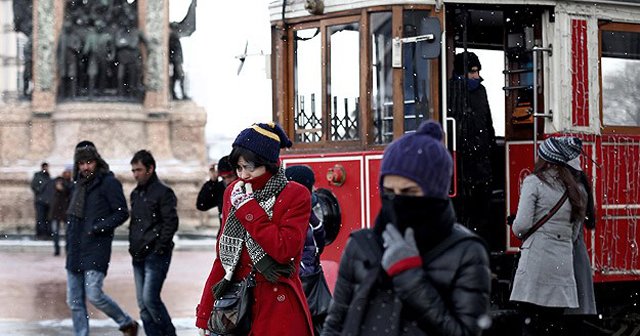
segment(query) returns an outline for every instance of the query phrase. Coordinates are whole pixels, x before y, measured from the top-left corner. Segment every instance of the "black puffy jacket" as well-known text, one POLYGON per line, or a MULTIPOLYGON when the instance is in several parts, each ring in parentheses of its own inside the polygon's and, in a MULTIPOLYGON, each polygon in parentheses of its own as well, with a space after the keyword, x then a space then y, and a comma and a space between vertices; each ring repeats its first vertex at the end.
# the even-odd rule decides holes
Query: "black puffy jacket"
POLYGON ((422 255, 424 267, 407 270, 389 280, 382 268, 380 262, 383 251, 380 237, 372 230, 363 230, 353 233, 348 242, 342 257, 332 303, 321 335, 369 335, 376 328, 380 334, 401 335, 481 335, 480 319, 488 314, 490 287, 489 259, 484 245, 478 237, 459 224, 455 224, 450 237, 443 242, 443 246, 433 248, 434 253, 422 255), (389 332, 390 327, 394 327, 398 330, 389 332))
POLYGON ((173 237, 178 228, 179 221, 176 209, 177 199, 172 189, 161 182, 154 173, 145 185, 136 187, 131 194, 131 220, 129 230, 129 240, 130 244, 129 251, 133 258, 138 260, 142 259, 152 252, 161 254, 169 251, 174 247, 173 237))

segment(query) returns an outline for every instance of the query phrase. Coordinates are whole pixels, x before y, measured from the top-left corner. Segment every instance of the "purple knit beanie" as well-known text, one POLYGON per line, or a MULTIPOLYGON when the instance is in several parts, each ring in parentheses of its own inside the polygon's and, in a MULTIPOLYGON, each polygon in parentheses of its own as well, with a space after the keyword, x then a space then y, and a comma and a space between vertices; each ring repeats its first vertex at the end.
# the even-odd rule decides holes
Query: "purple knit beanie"
POLYGON ((442 142, 443 132, 439 123, 429 120, 422 123, 416 132, 406 134, 394 141, 385 149, 382 159, 380 177, 380 186, 382 186, 383 177, 387 175, 400 175, 417 183, 423 191, 425 196, 440 199, 448 199, 451 179, 453 162, 449 152, 442 142))
POLYGON ((241 147, 247 149, 271 163, 279 163, 280 148, 291 147, 292 143, 287 136, 282 128, 277 124, 272 122, 270 123, 262 123, 254 124, 250 127, 245 129, 238 135, 233 143, 233 147, 241 147))

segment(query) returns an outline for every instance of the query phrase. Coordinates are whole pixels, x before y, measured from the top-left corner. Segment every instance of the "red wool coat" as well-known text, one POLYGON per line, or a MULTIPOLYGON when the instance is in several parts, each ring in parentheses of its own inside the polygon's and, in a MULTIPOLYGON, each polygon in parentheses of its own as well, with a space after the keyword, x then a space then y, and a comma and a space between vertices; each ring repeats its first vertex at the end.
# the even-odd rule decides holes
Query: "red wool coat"
MULTIPOLYGON (((238 219, 257 243, 262 247, 267 254, 280 263, 287 263, 293 260, 296 270, 290 278, 281 277, 275 284, 268 282, 260 273, 256 274, 256 286, 254 290, 254 302, 252 306, 252 329, 249 335, 270 335, 313 336, 311 317, 298 273, 302 251, 308 225, 308 218, 311 210, 310 193, 304 186, 294 182, 289 182, 276 199, 271 220, 256 200, 251 200, 235 212, 238 219)), ((205 330, 213 305, 212 287, 223 278, 225 273, 220 260, 217 256, 204 288, 201 300, 196 310, 196 326, 205 330)), ((240 280, 250 272, 252 263, 245 246, 234 274, 234 280, 240 280)), ((231 208, 230 195, 237 180, 226 188, 224 196, 223 214, 228 214, 231 208)), ((261 188, 267 182, 259 180, 252 183, 254 190, 261 188)), ((216 253, 220 248, 216 243, 216 253)), ((227 220, 224 216, 221 223, 227 220)))

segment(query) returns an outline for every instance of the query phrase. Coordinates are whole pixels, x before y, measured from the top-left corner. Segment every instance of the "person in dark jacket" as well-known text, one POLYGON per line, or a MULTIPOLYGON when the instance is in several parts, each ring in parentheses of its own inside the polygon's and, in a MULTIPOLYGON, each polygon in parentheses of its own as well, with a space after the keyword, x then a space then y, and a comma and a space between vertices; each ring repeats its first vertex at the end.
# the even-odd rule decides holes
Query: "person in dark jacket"
POLYGON ((326 316, 331 296, 320 262, 320 257, 324 249, 326 236, 323 222, 318 219, 313 209, 317 199, 314 195, 313 187, 315 182, 314 172, 308 166, 302 165, 290 166, 285 169, 285 175, 287 179, 301 184, 307 188, 311 193, 312 209, 310 213, 309 226, 307 232, 300 265, 299 273, 310 310, 314 327, 315 334, 319 335, 326 316))
POLYGON ((453 74, 449 84, 449 116, 455 118, 457 125, 458 176, 458 196, 454 200, 455 209, 459 222, 486 237, 489 220, 487 212, 490 206, 492 187, 491 153, 495 145, 495 132, 485 87, 481 84, 483 80, 480 76, 481 64, 476 54, 471 52, 463 52, 455 55, 453 74))
POLYGON ((50 224, 47 218, 49 210, 50 196, 47 192, 51 178, 48 170, 49 167, 47 162, 42 162, 40 171, 35 173, 31 182, 31 188, 34 194, 34 204, 36 219, 35 231, 36 233, 36 239, 49 239, 51 232, 50 224))
POLYGON ((131 192, 131 219, 129 229, 129 251, 132 257, 136 289, 137 300, 146 335, 176 336, 176 331, 166 307, 162 301, 160 295, 171 261, 174 244, 172 240, 178 228, 179 221, 176 209, 177 199, 172 189, 160 181, 156 173, 156 162, 150 151, 140 150, 131 159, 132 172, 137 184, 136 188, 131 192))
POLYGON ((440 125, 431 120, 421 124, 415 133, 407 134, 389 145, 383 155, 380 174, 380 185, 382 204, 374 229, 364 229, 352 233, 342 257, 332 303, 321 335, 478 335, 491 323, 488 316, 490 287, 489 260, 485 245, 480 238, 463 226, 455 223, 455 214, 448 196, 452 171, 452 158, 442 142, 443 133, 440 125))
POLYGON ((51 227, 54 246, 54 256, 60 255, 59 235, 62 224, 66 222, 66 212, 69 204, 72 187, 71 174, 72 169, 66 166, 61 176, 56 177, 53 181, 53 193, 49 210, 48 217, 51 227))
POLYGON ((216 165, 211 165, 209 170, 210 178, 207 182, 204 183, 197 197, 196 204, 196 208, 201 211, 207 211, 217 206, 219 218, 222 218, 222 208, 224 191, 228 185, 237 179, 237 176, 233 168, 229 162, 229 156, 224 156, 219 161, 216 168, 216 165))
POLYGON ((129 217, 126 200, 121 184, 110 170, 108 165, 102 158, 95 147, 85 140, 76 147, 74 158, 75 165, 74 170, 78 172, 67 213, 66 258, 67 280, 67 303, 71 310, 75 336, 89 335, 88 313, 85 301, 86 298, 97 308, 115 321, 124 335, 137 335, 138 323, 118 305, 114 300, 104 293, 102 287, 108 269, 111 253, 114 230, 129 217))

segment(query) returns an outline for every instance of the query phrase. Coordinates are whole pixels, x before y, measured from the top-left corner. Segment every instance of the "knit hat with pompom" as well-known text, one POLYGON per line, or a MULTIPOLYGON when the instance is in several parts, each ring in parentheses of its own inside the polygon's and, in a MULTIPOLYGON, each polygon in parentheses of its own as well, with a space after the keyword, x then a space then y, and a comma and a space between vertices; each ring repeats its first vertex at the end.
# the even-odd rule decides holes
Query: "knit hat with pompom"
POLYGON ((254 124, 250 127, 245 129, 238 135, 233 143, 232 147, 241 147, 251 151, 271 163, 278 163, 280 150, 282 148, 288 148, 292 146, 292 143, 279 124, 271 122, 269 123, 260 123, 254 124))
POLYGON ((448 199, 451 179, 453 162, 449 152, 442 142, 443 136, 443 131, 439 123, 429 120, 422 123, 416 132, 406 134, 394 141, 385 149, 381 163, 380 182, 381 188, 384 175, 398 175, 409 179, 417 183, 424 192, 424 196, 441 199, 448 199))

